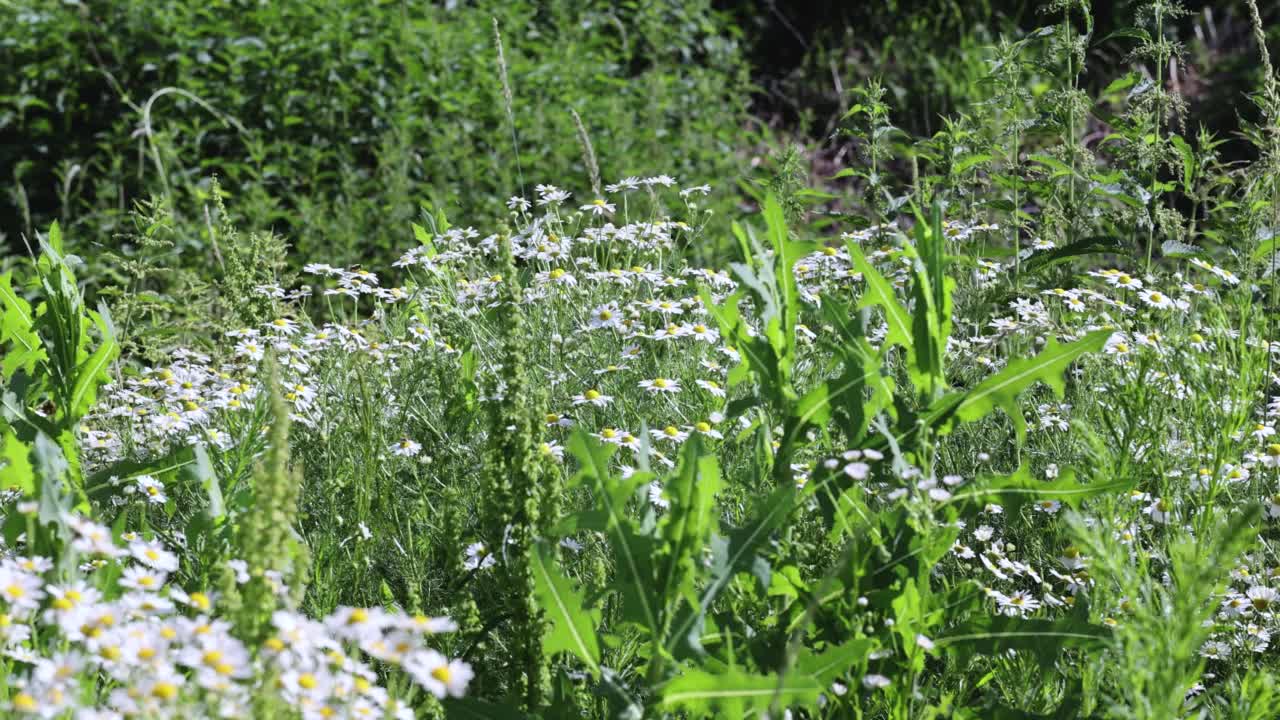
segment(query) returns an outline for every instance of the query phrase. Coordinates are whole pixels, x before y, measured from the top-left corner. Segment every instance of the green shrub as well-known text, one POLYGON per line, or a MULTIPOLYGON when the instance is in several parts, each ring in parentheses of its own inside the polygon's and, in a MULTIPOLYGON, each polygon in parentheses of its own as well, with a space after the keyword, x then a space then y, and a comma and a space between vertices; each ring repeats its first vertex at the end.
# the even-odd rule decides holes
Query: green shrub
MULTIPOLYGON (((693 178, 731 178, 738 168, 730 144, 743 114, 745 81, 734 30, 705 1, 656 3, 584 1, 443 3, 355 2, 118 1, 73 3, 21 0, 0 5, 0 67, 21 69, 0 79, 0 161, 12 189, 0 202, 0 227, 27 234, 51 217, 60 219, 79 250, 115 246, 134 202, 157 194, 173 200, 173 207, 203 208, 211 175, 221 177, 242 228, 283 234, 302 252, 318 252, 338 262, 386 262, 422 203, 465 217, 493 216, 507 197, 535 178, 586 190, 589 175, 571 111, 580 114, 605 177, 673 172, 693 178), (502 35, 514 110, 508 115, 497 60, 495 25, 502 35)), ((197 209, 178 222, 177 262, 190 266, 213 261, 205 218, 197 209)))

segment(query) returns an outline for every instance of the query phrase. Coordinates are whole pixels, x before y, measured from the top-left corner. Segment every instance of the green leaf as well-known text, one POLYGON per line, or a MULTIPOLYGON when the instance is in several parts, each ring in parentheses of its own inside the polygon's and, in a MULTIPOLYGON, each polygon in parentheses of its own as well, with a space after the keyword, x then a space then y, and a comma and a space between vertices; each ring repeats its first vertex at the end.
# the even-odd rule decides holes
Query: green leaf
POLYGON ((853 267, 862 274, 867 289, 857 307, 863 308, 879 306, 883 309, 888 327, 888 331, 882 346, 882 352, 895 344, 906 348, 910 360, 908 364, 913 372, 913 383, 918 372, 913 356, 915 351, 912 341, 912 324, 910 314, 898 299, 891 283, 867 261, 860 247, 850 241, 848 247, 853 267))
POLYGON ((1028 161, 1044 165, 1055 171, 1049 176, 1054 178, 1063 176, 1080 175, 1077 171, 1070 166, 1051 156, 1040 154, 1034 154, 1027 157, 1028 161))
POLYGON ((41 341, 34 329, 34 317, 29 302, 16 294, 12 287, 12 273, 0 274, 0 343, 6 343, 10 346, 5 349, 2 367, 2 377, 7 380, 20 368, 29 375, 33 373, 36 364, 44 355, 41 341))
POLYGON ((951 167, 951 173, 958 175, 976 166, 983 165, 992 160, 994 156, 989 153, 984 153, 980 154, 972 154, 964 156, 954 161, 951 167))
POLYGON ((1058 263, 1074 258, 1094 254, 1101 254, 1114 253, 1123 249, 1124 244, 1121 239, 1109 236, 1095 236, 1081 239, 1062 247, 1054 248, 1050 250, 1036 253, 1021 264, 1023 273, 1036 272, 1058 263))
POLYGON ((768 540, 770 533, 783 523, 795 507, 797 490, 789 485, 777 489, 762 503, 753 519, 742 527, 729 533, 727 537, 712 536, 712 563, 709 580, 699 596, 696 612, 685 614, 674 621, 670 637, 674 641, 688 641, 696 647, 697 641, 693 635, 699 635, 702 622, 717 597, 739 572, 751 572, 766 591, 770 584, 769 568, 766 562, 757 555, 757 550, 768 540))
POLYGON ((691 670, 669 682, 662 692, 659 708, 666 710, 683 710, 695 717, 713 714, 738 720, 752 713, 763 713, 776 703, 779 708, 814 705, 825 687, 813 677, 792 673, 779 680, 776 675, 755 675, 731 669, 723 673, 714 674, 700 670, 691 670))
POLYGON ((940 637, 933 638, 937 647, 959 654, 964 660, 978 655, 993 656, 1012 650, 1029 654, 1043 667, 1051 668, 1065 649, 1101 651, 1111 643, 1112 630, 1104 626, 1094 625, 1076 617, 1069 617, 1053 620, 988 615, 953 628, 940 637))
POLYGON ((433 239, 424 227, 416 223, 412 223, 412 229, 417 241, 427 248, 426 257, 433 258, 437 255, 437 251, 433 239))
POLYGON ((855 668, 861 668, 876 643, 870 638, 858 638, 817 653, 808 648, 803 649, 797 657, 794 671, 814 678, 825 687, 855 668))
POLYGON ((193 462, 184 468, 204 491, 209 504, 206 510, 209 517, 216 522, 225 518, 226 513, 224 500, 219 481, 204 445, 198 444, 193 447, 193 462))
POLYGON ((608 467, 608 462, 612 449, 592 440, 585 432, 578 430, 570 438, 566 446, 582 466, 576 483, 588 486, 595 496, 603 527, 599 528, 608 538, 615 557, 617 576, 616 582, 621 592, 624 619, 637 623, 657 638, 661 636, 660 616, 662 611, 654 594, 653 549, 653 539, 637 532, 635 523, 625 512, 626 505, 637 485, 637 479, 634 475, 631 482, 619 482, 612 479, 608 467))
POLYGON ((1171 143, 1178 151, 1181 157, 1183 165, 1183 171, 1182 184, 1185 191, 1190 192, 1196 169, 1195 154, 1193 150, 1190 146, 1182 137, 1175 134, 1171 135, 1169 139, 1171 143))
POLYGON ((500 704, 474 698, 452 698, 444 702, 446 717, 452 720, 533 720, 534 716, 529 715, 520 710, 504 704, 500 704))
POLYGON ((1046 481, 1035 478, 1026 464, 1013 474, 1006 476, 988 476, 978 478, 973 485, 953 495, 946 504, 959 508, 961 517, 972 516, 990 503, 1000 504, 1009 516, 1016 516, 1024 504, 1043 501, 1057 501, 1076 509, 1086 499, 1100 495, 1122 493, 1132 488, 1137 483, 1136 479, 1125 479, 1099 483, 1081 484, 1071 469, 1062 470, 1058 478, 1052 481, 1046 481))
POLYGON ((937 407, 926 415, 927 424, 934 425, 940 421, 943 429, 948 428, 952 417, 966 423, 983 418, 998 408, 1004 410, 1014 424, 1020 442, 1025 437, 1025 421, 1016 399, 1020 393, 1038 381, 1042 381, 1051 387, 1059 398, 1063 396, 1065 386, 1062 376, 1070 364, 1086 353, 1099 351, 1113 332, 1109 330, 1098 330, 1078 341, 1063 345, 1050 338, 1043 351, 1034 357, 1012 360, 1000 371, 984 380, 968 392, 945 396, 937 407))
POLYGON ((87 414, 96 398, 98 386, 110 380, 108 369, 119 353, 119 349, 107 307, 103 303, 97 313, 89 312, 90 316, 99 329, 102 338, 101 343, 92 355, 78 366, 76 372, 76 380, 71 398, 71 406, 67 414, 73 422, 87 414))
POLYGON ((581 594, 574 589, 570 581, 559 571, 550 547, 544 542, 538 544, 531 556, 535 596, 546 613, 551 625, 551 631, 544 637, 543 648, 545 654, 549 656, 559 652, 570 652, 584 662, 597 678, 600 671, 600 653, 595 631, 599 618, 587 612, 581 594))
POLYGON ((0 490, 16 490, 22 493, 24 497, 34 496, 36 492, 35 481, 35 471, 29 459, 30 448, 18 439, 17 435, 10 430, 6 430, 0 440, 0 490))
POLYGON ((717 458, 713 454, 702 455, 700 438, 695 434, 686 441, 681 451, 680 463, 674 476, 665 483, 663 493, 669 503, 668 511, 659 523, 658 532, 661 543, 656 561, 657 571, 656 596, 664 606, 670 604, 693 578, 701 565, 701 555, 709 534, 715 527, 716 521, 714 497, 721 487, 721 477, 717 458))

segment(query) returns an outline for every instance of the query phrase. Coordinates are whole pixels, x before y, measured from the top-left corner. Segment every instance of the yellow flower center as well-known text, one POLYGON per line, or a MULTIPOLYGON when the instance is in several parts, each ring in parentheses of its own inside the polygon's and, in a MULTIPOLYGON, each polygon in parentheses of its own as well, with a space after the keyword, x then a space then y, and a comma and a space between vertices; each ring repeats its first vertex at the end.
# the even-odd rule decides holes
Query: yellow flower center
POLYGON ((652 383, 654 387, 661 388, 666 388, 669 386, 669 382, 663 378, 657 378, 652 383))
POLYGON ((177 696, 178 692, 177 686, 171 683, 165 682, 158 682, 152 687, 151 694, 155 698, 163 700, 171 700, 177 696))
POLYGON ((308 690, 314 689, 317 686, 318 682, 315 676, 310 673, 301 673, 297 679, 297 684, 301 687, 308 690))
POLYGON ((711 425, 704 421, 700 421, 695 426, 698 431, 705 433, 711 431, 711 425))
POLYGON ((601 397, 601 393, 594 389, 589 389, 584 393, 584 397, 588 400, 595 400, 601 397))
POLYGON ((449 668, 443 665, 436 668, 431 671, 431 676, 442 683, 448 683, 451 677, 449 668))

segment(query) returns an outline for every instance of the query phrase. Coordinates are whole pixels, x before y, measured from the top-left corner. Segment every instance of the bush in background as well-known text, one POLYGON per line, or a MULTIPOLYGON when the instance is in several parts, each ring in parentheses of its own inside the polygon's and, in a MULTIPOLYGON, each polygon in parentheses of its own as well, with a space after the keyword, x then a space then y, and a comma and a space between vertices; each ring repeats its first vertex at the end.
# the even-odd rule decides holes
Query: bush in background
POLYGON ((0 66, 18 70, 0 77, 0 170, 9 189, 0 199, 0 221, 11 249, 49 219, 61 219, 70 244, 92 260, 107 250, 132 252, 129 212, 137 201, 160 195, 190 215, 171 218, 174 262, 191 268, 213 263, 212 222, 192 209, 208 206, 210 177, 218 175, 240 226, 283 235, 303 253, 320 252, 338 262, 385 262, 423 204, 457 217, 493 217, 507 197, 535 177, 587 192, 591 173, 571 110, 579 114, 601 172, 606 178, 673 172, 695 179, 731 180, 740 166, 730 144, 744 117, 746 79, 735 29, 705 1, 619 2, 596 0, 420 3, 340 0, 279 2, 154 0, 63 2, 19 0, 0 7, 0 66), (513 112, 507 113, 494 28, 501 32, 513 112))

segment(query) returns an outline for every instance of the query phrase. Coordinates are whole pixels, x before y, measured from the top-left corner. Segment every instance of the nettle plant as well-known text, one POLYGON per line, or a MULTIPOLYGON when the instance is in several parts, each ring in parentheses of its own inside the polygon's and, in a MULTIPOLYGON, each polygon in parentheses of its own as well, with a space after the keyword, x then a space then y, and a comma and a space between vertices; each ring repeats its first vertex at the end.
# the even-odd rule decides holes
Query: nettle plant
MULTIPOLYGON (((852 241, 846 248, 865 285, 861 300, 822 297, 823 321, 838 330, 830 342, 830 366, 800 377, 795 364, 800 307, 795 271, 797 260, 821 247, 790 236, 779 203, 771 197, 764 208, 763 240, 750 228, 736 227, 745 261, 733 265, 741 289, 718 304, 704 288, 702 300, 741 359, 728 383, 742 392, 727 414, 746 418, 740 439, 757 436, 757 479, 725 479, 715 454, 692 436, 662 484, 663 512, 647 501, 654 472, 646 463, 622 479, 610 467, 611 450, 580 432, 567 445, 580 467, 566 490, 587 492, 594 502, 570 514, 537 540, 532 558, 537 601, 549 624, 543 652, 570 654, 599 688, 589 702, 606 704, 614 715, 636 717, 769 714, 784 710, 908 718, 925 717, 987 702, 971 688, 927 688, 926 678, 943 663, 966 663, 976 656, 1017 650, 1048 674, 1065 652, 1096 651, 1107 644, 1111 630, 1090 623, 1084 602, 1059 620, 987 613, 982 588, 973 582, 946 583, 933 570, 957 541, 960 524, 997 502, 1012 516, 1029 501, 1078 502, 1126 486, 1123 482, 1082 485, 1067 471, 1050 483, 1034 479, 1026 467, 1007 477, 984 477, 957 488, 938 477, 937 444, 955 425, 980 421, 1002 408, 1021 430, 1020 393, 1041 380, 1062 395, 1064 371, 1081 356, 1102 347, 1111 331, 1099 330, 1068 344, 1049 343, 1034 357, 1016 360, 971 388, 952 388, 945 367, 953 287, 939 207, 917 212, 913 242, 903 245, 912 277, 905 299, 852 241), (605 537, 612 573, 591 586, 575 581, 575 563, 557 548, 585 530, 605 537), (753 512, 732 523, 717 498, 734 482, 769 491, 753 512), (764 598, 771 616, 755 628, 735 613, 746 597, 764 598), (888 328, 877 345, 867 335, 875 311, 888 328), (803 457, 817 466, 798 483, 792 478, 803 457), (815 552, 797 539, 806 533, 826 548, 815 552), (865 488, 879 483, 891 490, 873 498, 865 488)), ((581 698, 562 692, 532 712, 570 713, 581 698)))

